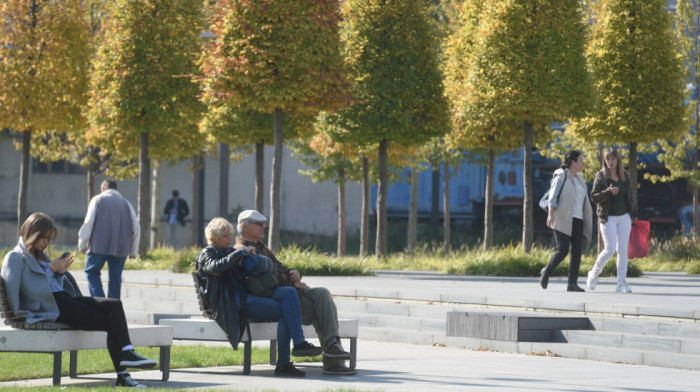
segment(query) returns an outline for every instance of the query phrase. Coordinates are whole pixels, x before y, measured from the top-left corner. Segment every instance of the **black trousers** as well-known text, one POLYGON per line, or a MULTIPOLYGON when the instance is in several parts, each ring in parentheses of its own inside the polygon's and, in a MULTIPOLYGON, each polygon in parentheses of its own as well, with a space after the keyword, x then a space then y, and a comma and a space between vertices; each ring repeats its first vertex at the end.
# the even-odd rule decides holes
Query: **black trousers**
POLYGON ((107 332, 107 347, 116 372, 126 370, 119 365, 123 346, 131 345, 125 315, 121 301, 116 299, 96 297, 73 297, 65 291, 53 293, 59 309, 59 316, 56 321, 67 324, 76 329, 107 332))
POLYGON ((554 230, 556 245, 556 250, 550 259, 546 268, 546 273, 549 275, 564 259, 569 253, 569 249, 571 250, 569 262, 569 266, 568 285, 575 285, 577 282, 581 260, 583 239, 583 228, 584 224, 583 219, 573 218, 572 227, 572 234, 569 236, 559 231, 554 230))

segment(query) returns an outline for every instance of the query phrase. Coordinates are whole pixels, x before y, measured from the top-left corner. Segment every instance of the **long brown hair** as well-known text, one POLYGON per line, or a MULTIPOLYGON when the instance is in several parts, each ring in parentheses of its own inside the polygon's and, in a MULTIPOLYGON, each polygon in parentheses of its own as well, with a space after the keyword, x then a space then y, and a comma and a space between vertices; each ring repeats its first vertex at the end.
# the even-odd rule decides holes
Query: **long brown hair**
POLYGON ((609 179, 611 178, 610 171, 605 160, 611 157, 613 157, 617 160, 617 164, 616 169, 619 180, 626 180, 627 176, 622 163, 621 157, 619 153, 616 149, 612 148, 607 148, 604 154, 603 168, 605 176, 609 179))
POLYGON ((55 239, 58 233, 58 231, 53 220, 47 215, 38 211, 29 216, 22 225, 20 229, 20 234, 27 249, 31 253, 38 259, 46 259, 43 253, 33 248, 37 241, 42 238, 47 238, 51 240, 55 239))

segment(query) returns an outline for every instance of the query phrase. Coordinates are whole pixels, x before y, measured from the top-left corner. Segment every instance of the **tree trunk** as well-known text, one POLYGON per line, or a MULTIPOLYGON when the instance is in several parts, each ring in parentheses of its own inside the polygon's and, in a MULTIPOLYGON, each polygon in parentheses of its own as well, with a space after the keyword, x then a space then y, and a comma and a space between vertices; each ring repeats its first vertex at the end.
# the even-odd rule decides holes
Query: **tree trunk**
POLYGON ((229 143, 219 143, 218 148, 219 152, 218 156, 219 160, 219 192, 218 199, 219 197, 218 214, 221 217, 227 217, 229 212, 228 204, 229 192, 229 173, 230 151, 229 143))
POLYGON ((264 204, 264 142, 260 140, 255 146, 256 151, 255 156, 255 180, 254 209, 263 214, 264 204))
POLYGON ((495 160, 495 150, 491 149, 489 151, 486 184, 485 194, 484 227, 483 249, 487 250, 493 246, 493 214, 494 192, 494 182, 495 160))
POLYGON ((340 181, 338 183, 338 222, 337 255, 339 257, 345 256, 346 246, 346 218, 345 185, 345 169, 340 167, 338 176, 340 181))
POLYGON ((86 206, 89 205, 90 200, 95 196, 95 180, 97 175, 99 163, 99 156, 97 148, 93 147, 88 147, 87 151, 88 159, 89 163, 87 167, 87 199, 86 206))
POLYGON ((149 188, 150 166, 150 161, 148 157, 149 141, 149 134, 143 131, 140 136, 139 170, 138 193, 138 216, 141 233, 139 247, 139 254, 144 255, 148 249, 150 212, 149 210, 150 204, 150 192, 149 188))
POLYGON ((376 258, 383 258, 387 256, 387 213, 386 208, 387 202, 386 198, 388 189, 388 159, 387 155, 388 143, 387 139, 383 138, 379 144, 378 163, 378 184, 377 203, 376 207, 377 211, 377 228, 375 250, 375 254, 376 258))
POLYGON ((161 176, 160 163, 155 161, 152 170, 152 184, 151 205, 150 244, 149 249, 155 249, 160 244, 159 237, 160 218, 161 214, 160 207, 161 183, 161 176))
POLYGON ((270 191, 270 210, 268 247, 274 252, 279 251, 280 245, 280 225, 281 217, 280 196, 281 176, 283 149, 283 134, 282 129, 283 123, 283 110, 277 107, 274 112, 273 128, 274 136, 274 147, 272 165, 272 171, 270 191))
POLYGON ((527 253, 531 252, 533 241, 533 211, 532 206, 533 202, 532 179, 532 158, 533 136, 533 124, 529 121, 525 121, 524 128, 523 170, 523 225, 522 244, 523 250, 527 253))
MULTIPOLYGON (((599 255, 604 249, 604 241, 600 230, 598 227, 597 234, 597 251, 599 255)), ((604 169, 604 158, 603 143, 597 143, 598 147, 598 154, 600 169, 604 169)), ((593 219, 594 217, 594 222, 598 223, 597 214, 594 214, 593 219)))
POLYGON ((693 200, 692 198, 693 204, 693 237, 696 241, 698 238, 698 196, 700 192, 700 188, 697 186, 693 186, 692 188, 693 200))
POLYGON ((411 184, 409 209, 408 220, 407 247, 407 252, 410 254, 416 251, 417 235, 418 195, 418 171, 415 169, 411 169, 410 174, 410 186, 411 184))
POLYGON ((632 200, 638 201, 637 194, 637 143, 633 142, 629 144, 629 162, 630 184, 630 193, 632 200))
POLYGON ((20 169, 18 198, 17 219, 17 239, 19 236, 19 230, 21 226, 27 218, 28 181, 30 166, 31 129, 26 129, 22 134, 22 149, 20 169))
POLYGON ((431 204, 430 226, 431 238, 431 247, 436 248, 439 240, 439 232, 438 228, 439 220, 438 216, 439 212, 440 176, 439 170, 441 165, 437 164, 432 166, 431 204))
POLYGON ((370 185, 371 187, 369 176, 369 163, 368 158, 362 156, 362 198, 360 236, 360 246, 359 255, 361 258, 367 256, 369 251, 369 221, 370 199, 370 185))
POLYGON ((192 243, 196 246, 203 247, 205 242, 204 233, 204 221, 203 217, 204 211, 204 178, 205 174, 204 157, 200 155, 192 158, 193 174, 193 190, 192 213, 193 226, 192 237, 192 243))
POLYGON ((450 225, 451 221, 450 217, 449 198, 449 181, 450 177, 449 168, 449 164, 445 161, 444 166, 443 189, 444 187, 443 196, 443 215, 444 223, 443 221, 444 235, 443 250, 445 255, 449 254, 451 250, 451 238, 450 225))

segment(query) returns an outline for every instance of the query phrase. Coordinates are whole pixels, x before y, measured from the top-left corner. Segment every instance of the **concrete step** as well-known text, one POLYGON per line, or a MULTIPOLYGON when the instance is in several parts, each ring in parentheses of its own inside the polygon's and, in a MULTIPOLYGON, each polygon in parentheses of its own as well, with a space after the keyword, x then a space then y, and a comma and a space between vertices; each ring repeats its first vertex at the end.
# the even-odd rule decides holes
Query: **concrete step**
POLYGON ((596 331, 602 331, 633 333, 650 335, 673 336, 700 339, 700 323, 696 322, 652 319, 613 317, 589 317, 590 321, 596 331))
POLYGON ((517 353, 531 355, 552 356, 623 363, 684 369, 700 370, 700 355, 696 354, 679 353, 651 350, 646 350, 627 348, 580 344, 548 342, 517 342, 461 337, 446 337, 445 345, 451 347, 462 347, 470 349, 517 353))
POLYGON ((654 335, 617 332, 593 331, 561 331, 562 342, 592 346, 597 346, 614 347, 647 351, 659 351, 700 355, 700 339, 654 335))
POLYGON ((413 317, 386 315, 368 314, 363 313, 339 311, 339 318, 357 319, 362 326, 392 329, 398 328, 407 329, 418 331, 427 331, 436 332, 444 334, 446 327, 445 319, 434 319, 413 317))
POLYGON ((438 342, 444 342, 445 338, 444 333, 429 331, 418 331, 410 329, 394 328, 374 327, 360 324, 359 329, 359 337, 364 340, 369 340, 406 343, 417 344, 432 345, 438 342))

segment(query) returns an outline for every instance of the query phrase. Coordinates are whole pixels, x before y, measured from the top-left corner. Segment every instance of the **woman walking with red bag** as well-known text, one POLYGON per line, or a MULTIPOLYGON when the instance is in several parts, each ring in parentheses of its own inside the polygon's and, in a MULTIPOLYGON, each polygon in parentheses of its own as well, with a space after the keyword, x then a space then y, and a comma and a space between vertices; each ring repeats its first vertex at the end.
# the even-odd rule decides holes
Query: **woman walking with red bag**
POLYGON ((629 174, 624 170, 618 151, 610 147, 604 154, 604 168, 597 173, 594 182, 591 198, 597 205, 597 214, 599 221, 599 229, 604 242, 604 249, 598 256, 594 266, 588 274, 587 287, 591 290, 595 290, 599 276, 605 266, 615 252, 617 252, 617 279, 616 292, 627 293, 632 291, 626 281, 626 276, 628 264, 628 249, 631 227, 637 220, 637 204, 631 195, 629 174))

